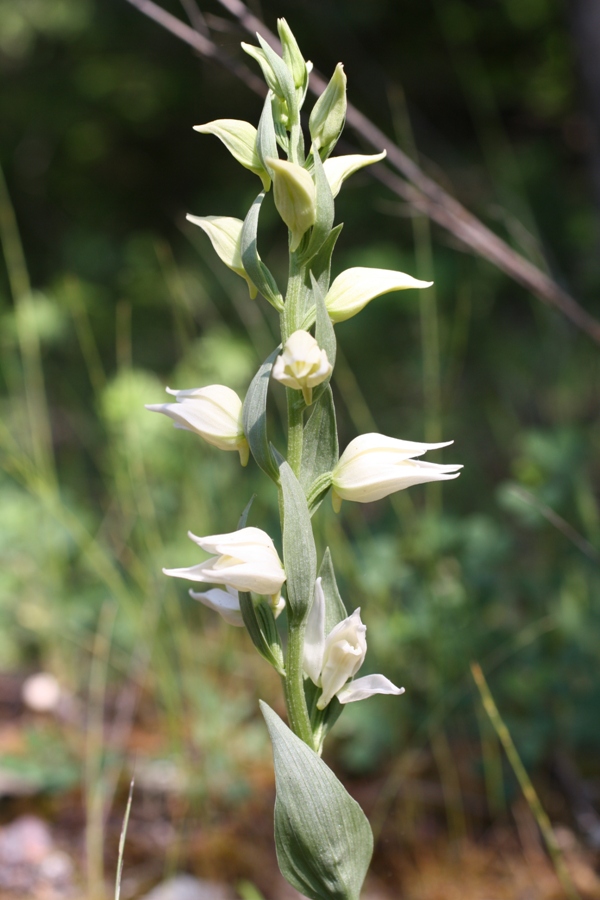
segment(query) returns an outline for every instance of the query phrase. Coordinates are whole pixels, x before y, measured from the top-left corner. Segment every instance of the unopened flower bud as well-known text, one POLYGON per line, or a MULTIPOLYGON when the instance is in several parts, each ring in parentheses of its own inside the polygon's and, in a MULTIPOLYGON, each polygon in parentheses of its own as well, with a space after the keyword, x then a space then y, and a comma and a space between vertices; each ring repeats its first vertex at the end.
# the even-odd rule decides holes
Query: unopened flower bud
POLYGON ((247 282, 251 298, 255 298, 257 294, 257 289, 244 269, 241 256, 241 235, 244 222, 234 217, 216 216, 210 216, 200 217, 187 214, 186 219, 190 222, 199 226, 210 238, 213 248, 223 263, 247 282))
POLYGON ((371 300, 385 293, 412 288, 423 288, 430 287, 433 282, 420 281, 404 273, 391 270, 362 267, 356 267, 343 271, 333 282, 325 298, 325 304, 331 320, 335 323, 342 322, 360 312, 371 300))
POLYGON ((172 390, 167 387, 167 392, 175 397, 177 402, 163 404, 147 405, 145 409, 162 413, 174 420, 176 427, 197 433, 212 445, 227 451, 238 451, 242 465, 246 465, 249 458, 249 447, 242 427, 242 402, 236 392, 224 385, 212 385, 206 387, 188 390, 172 390))
POLYGON ((398 439, 370 432, 355 438, 347 447, 332 472, 333 500, 334 509, 338 511, 343 499, 358 502, 372 502, 395 492, 417 484, 454 479, 458 477, 461 465, 424 462, 416 458, 428 451, 448 446, 453 441, 435 444, 420 443, 398 439))
POLYGON ((291 233, 290 251, 295 251, 306 231, 314 224, 316 217, 316 192, 314 183, 309 173, 298 164, 279 159, 268 157, 265 162, 273 172, 273 192, 275 205, 281 217, 291 233))
POLYGON ((312 389, 329 377, 332 371, 332 367, 327 357, 326 351, 321 349, 316 341, 308 331, 298 330, 289 337, 285 344, 281 355, 277 357, 272 370, 272 377, 281 383, 296 390, 301 390, 306 404, 310 405, 312 401, 312 389))
POLYGON ((314 148, 319 151, 323 160, 329 156, 338 140, 343 129, 346 115, 346 84, 347 80, 341 63, 339 63, 327 87, 315 104, 309 118, 309 129, 314 148))
POLYGON ((256 146, 257 138, 257 130, 252 124, 242 120, 230 119, 219 119, 193 128, 201 134, 213 134, 219 138, 237 161, 243 166, 256 174, 261 178, 265 191, 269 190, 271 181, 270 177, 262 165, 256 146))
POLYGON ((294 81, 295 87, 303 89, 307 84, 309 70, 300 50, 296 40, 285 18, 277 19, 277 29, 281 41, 283 53, 283 58, 291 73, 294 81))

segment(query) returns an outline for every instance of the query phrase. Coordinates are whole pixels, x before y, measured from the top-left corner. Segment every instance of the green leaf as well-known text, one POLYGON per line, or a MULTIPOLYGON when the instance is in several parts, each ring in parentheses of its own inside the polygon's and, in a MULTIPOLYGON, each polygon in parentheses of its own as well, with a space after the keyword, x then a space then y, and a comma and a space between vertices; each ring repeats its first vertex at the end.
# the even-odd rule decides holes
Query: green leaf
POLYGON ((302 325, 303 329, 307 330, 311 327, 315 320, 316 311, 312 292, 310 274, 314 276, 324 297, 329 289, 332 253, 340 233, 343 227, 343 223, 339 223, 331 232, 319 251, 310 261, 307 277, 307 284, 305 296, 304 311, 305 318, 302 325))
POLYGON ((272 740, 276 782, 275 837, 278 862, 281 872, 290 884, 311 900, 359 900, 361 889, 372 856, 373 838, 369 823, 362 810, 319 756, 291 731, 268 705, 261 701, 260 705, 272 740))
POLYGON ((235 530, 240 530, 247 526, 246 525, 250 510, 256 497, 256 493, 253 493, 249 501, 243 511, 238 522, 237 529, 235 530))
MULTIPOLYGON (((313 273, 311 273, 312 292, 315 300, 316 314, 316 322, 315 337, 320 347, 326 351, 328 359, 331 365, 335 366, 337 346, 334 327, 327 310, 325 303, 324 296, 313 273)), ((325 384, 330 380, 328 379, 325 384)))
POLYGON ((243 404, 242 419, 244 432, 254 459, 259 466, 271 479, 277 483, 279 479, 279 472, 271 451, 267 432, 266 411, 268 388, 271 371, 275 360, 281 349, 280 344, 262 364, 250 385, 243 404))
POLYGON ((265 162, 265 158, 277 158, 278 154, 272 108, 272 100, 273 94, 269 91, 265 100, 257 131, 256 149, 261 163, 272 178, 272 172, 265 162))
MULTIPOLYGON (((339 457, 339 451, 335 411, 331 389, 328 385, 319 398, 313 404, 313 408, 304 430, 302 454, 300 473, 300 482, 307 496, 317 480, 333 471, 339 457)), ((332 480, 323 479, 320 496, 311 497, 311 512, 315 511, 329 487, 332 480)))
POLYGON ((265 192, 261 191, 253 202, 244 221, 241 233, 240 250, 244 269, 254 284, 261 293, 280 313, 283 309, 283 298, 271 273, 259 257, 257 247, 257 232, 259 215, 265 192))
POLYGON ((308 613, 313 596, 316 573, 317 557, 309 510, 304 491, 288 463, 282 459, 279 465, 280 482, 283 495, 283 544, 284 566, 287 578, 287 592, 288 614, 291 622, 301 623, 308 613))
POLYGON ((264 601, 260 601, 255 604, 249 592, 238 592, 241 612, 244 623, 254 645, 262 657, 273 666, 280 675, 285 675, 284 657, 280 638, 271 608, 264 601))
POLYGON ((330 233, 333 226, 335 212, 333 195, 320 158, 319 154, 315 152, 313 161, 314 165, 314 177, 316 192, 316 219, 310 235, 308 246, 302 255, 304 261, 308 261, 320 250, 330 233))
POLYGON ((322 586, 325 599, 325 634, 328 635, 338 623, 344 620, 348 615, 347 611, 338 589, 333 564, 329 547, 327 547, 325 551, 318 575, 322 580, 322 586))

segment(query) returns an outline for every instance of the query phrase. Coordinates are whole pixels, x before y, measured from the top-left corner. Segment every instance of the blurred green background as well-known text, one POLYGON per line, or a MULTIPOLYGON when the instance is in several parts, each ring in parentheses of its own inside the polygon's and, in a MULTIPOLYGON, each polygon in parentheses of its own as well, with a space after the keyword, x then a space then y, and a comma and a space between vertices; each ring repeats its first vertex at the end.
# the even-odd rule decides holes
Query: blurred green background
MULTIPOLYGON (((262 101, 230 73, 204 60, 121 0, 0 0, 0 66, 2 77, 0 223, 4 262, 0 276, 1 355, 0 492, 0 669, 8 674, 48 670, 83 704, 88 740, 72 740, 55 752, 71 762, 74 785, 85 762, 87 816, 102 834, 102 807, 116 787, 136 722, 165 741, 147 753, 174 764, 202 808, 209 796, 242 797, 253 763, 268 761, 267 735, 255 715, 257 695, 277 703, 278 685, 245 638, 188 598, 186 586, 162 577, 161 566, 192 565, 196 555, 185 531, 203 534, 232 530, 252 491, 259 491, 251 522, 277 534, 276 496, 253 464, 242 472, 236 454, 224 454, 145 411, 142 404, 163 402, 164 390, 222 382, 243 394, 257 366, 276 345, 273 309, 249 300, 244 282, 218 263, 204 234, 185 222, 185 213, 244 216, 258 188, 255 176, 239 167, 215 139, 193 133, 192 125, 223 117, 258 121, 262 101), (102 729, 103 717, 124 727, 102 729)), ((334 379, 342 447, 359 432, 372 430, 409 439, 455 439, 443 459, 466 465, 457 482, 415 489, 369 506, 345 503, 338 518, 325 503, 317 517, 320 547, 331 546, 347 607, 361 606, 369 631, 368 667, 407 687, 403 699, 379 698, 349 707, 334 732, 333 759, 353 774, 390 773, 377 794, 380 812, 393 800, 403 762, 429 749, 451 804, 468 758, 468 778, 484 778, 489 815, 499 815, 518 790, 481 713, 468 662, 478 659, 525 763, 532 772, 547 771, 558 752, 568 754, 586 776, 600 778, 600 676, 599 347, 557 313, 399 201, 365 172, 352 177, 337 199, 337 220, 346 222, 334 259, 334 275, 353 264, 389 267, 436 281, 434 290, 384 296, 336 330, 342 351, 334 379)), ((571 21, 578 5, 552 0, 368 0, 271 0, 250 5, 274 29, 276 16, 286 16, 305 54, 327 76, 344 61, 350 100, 498 234, 569 289, 591 313, 600 316, 599 208, 593 190, 594 119, 579 74, 571 21)), ((271 206, 265 205, 260 252, 281 281, 285 280, 284 234, 271 206)), ((239 40, 249 40, 215 0, 201 4, 215 41, 240 59, 239 40)), ((283 395, 274 385, 272 415, 276 434, 283 395)), ((164 6, 185 19, 185 5, 172 0, 164 6)), ((57 774, 39 767, 40 785, 57 774)))

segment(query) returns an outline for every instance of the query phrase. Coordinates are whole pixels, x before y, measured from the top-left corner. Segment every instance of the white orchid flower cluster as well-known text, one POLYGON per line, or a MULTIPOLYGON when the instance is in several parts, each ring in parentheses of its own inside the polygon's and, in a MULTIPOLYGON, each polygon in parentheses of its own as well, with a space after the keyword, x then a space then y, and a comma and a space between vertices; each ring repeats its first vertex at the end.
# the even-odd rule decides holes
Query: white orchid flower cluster
MULTIPOLYGON (((400 695, 403 691, 382 674, 355 677, 367 657, 366 628, 358 608, 349 616, 339 594, 329 549, 324 550, 319 568, 311 518, 329 490, 336 513, 344 500, 368 504, 415 485, 457 478, 461 465, 422 461, 421 456, 451 443, 420 443, 375 433, 359 435, 339 454, 334 402, 330 382, 335 366, 337 325, 356 315, 381 294, 414 288, 423 289, 431 285, 399 271, 362 267, 349 268, 330 281, 331 257, 342 226, 334 226, 335 198, 348 178, 359 169, 382 161, 386 154, 331 156, 343 128, 346 111, 346 77, 340 63, 309 116, 310 147, 306 147, 299 114, 306 97, 311 64, 305 61, 285 20, 278 20, 282 57, 258 35, 259 47, 241 45, 260 66, 269 89, 258 127, 244 121, 224 118, 195 127, 198 132, 217 136, 236 160, 260 179, 262 188, 244 219, 213 215, 186 217, 205 232, 221 262, 246 281, 251 299, 261 295, 278 313, 282 341, 261 365, 243 400, 225 384, 167 391, 175 401, 146 406, 171 418, 177 428, 192 432, 217 449, 238 452, 243 467, 252 459, 277 486, 280 501, 283 562, 271 537, 260 528, 246 525, 250 503, 234 532, 199 537, 189 531, 189 537, 210 557, 188 567, 163 569, 167 575, 214 587, 189 593, 234 626, 244 627, 258 651, 281 674, 290 732, 272 711, 264 712, 274 745, 280 807, 285 806, 280 784, 290 784, 286 753, 294 756, 293 766, 314 770, 326 735, 344 705, 378 694, 400 695), (258 254, 260 211, 269 191, 288 233, 289 273, 285 293, 258 254), (267 398, 270 381, 286 387, 288 413, 287 449, 274 448, 268 433, 267 398)), ((311 835, 303 818, 290 832, 293 810, 286 807, 285 837, 280 837, 287 854, 297 837, 303 848, 291 866, 279 860, 287 880, 309 897, 337 896, 354 900, 359 894, 341 860, 360 860, 372 838, 363 836, 356 848, 341 847, 323 855, 324 888, 303 877, 311 835)), ((320 810, 316 819, 340 814, 336 806, 320 810)))

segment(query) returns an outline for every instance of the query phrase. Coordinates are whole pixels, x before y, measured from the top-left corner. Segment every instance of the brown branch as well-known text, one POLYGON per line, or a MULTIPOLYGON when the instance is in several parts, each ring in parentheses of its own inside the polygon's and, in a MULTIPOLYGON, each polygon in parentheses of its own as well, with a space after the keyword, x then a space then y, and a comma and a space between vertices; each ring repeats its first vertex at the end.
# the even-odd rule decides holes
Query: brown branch
MULTIPOLYGON (((376 151, 387 150, 386 162, 404 177, 400 178, 382 164, 371 169, 373 175, 393 192, 453 235, 474 253, 486 259, 541 300, 559 311, 600 345, 600 322, 593 317, 566 291, 548 275, 512 248, 431 178, 406 154, 375 125, 349 102, 347 109, 347 124, 354 132, 376 151)), ((239 77, 255 92, 264 96, 265 90, 260 80, 244 65, 235 61, 208 39, 163 9, 151 0, 126 0, 196 50, 202 55, 219 62, 239 77)), ((241 0, 217 0, 250 34, 258 31, 277 51, 281 49, 279 39, 246 6, 241 0)), ((315 95, 320 95, 328 82, 314 70, 310 79, 310 90, 315 95)))

